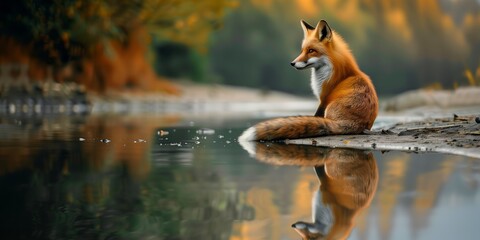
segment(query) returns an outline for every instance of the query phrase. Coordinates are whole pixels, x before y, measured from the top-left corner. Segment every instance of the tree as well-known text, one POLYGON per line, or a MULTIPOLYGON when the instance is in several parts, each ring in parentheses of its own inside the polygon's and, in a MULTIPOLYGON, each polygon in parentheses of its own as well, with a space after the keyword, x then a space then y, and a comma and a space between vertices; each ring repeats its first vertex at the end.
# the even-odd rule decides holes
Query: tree
POLYGON ((110 0, 101 1, 97 0, 82 0, 78 1, 70 0, 27 0, 2 2, 0 6, 0 43, 10 42, 0 47, 0 62, 18 61, 27 63, 37 61, 41 63, 38 68, 43 68, 47 65, 54 66, 55 75, 57 79, 72 78, 76 75, 82 75, 81 82, 97 82, 89 85, 91 89, 104 90, 109 87, 116 87, 121 88, 132 85, 146 85, 143 89, 150 89, 154 76, 149 63, 146 59, 150 34, 160 39, 183 43, 205 52, 206 42, 211 31, 221 25, 225 8, 234 7, 234 2, 227 0, 216 1, 210 0, 205 1, 155 0, 122 0, 118 1, 110 0), (137 56, 137 61, 147 73, 144 79, 135 71, 120 76, 121 84, 110 84, 113 80, 109 75, 129 64, 132 54, 137 56), (95 60, 99 58, 104 60, 95 60))

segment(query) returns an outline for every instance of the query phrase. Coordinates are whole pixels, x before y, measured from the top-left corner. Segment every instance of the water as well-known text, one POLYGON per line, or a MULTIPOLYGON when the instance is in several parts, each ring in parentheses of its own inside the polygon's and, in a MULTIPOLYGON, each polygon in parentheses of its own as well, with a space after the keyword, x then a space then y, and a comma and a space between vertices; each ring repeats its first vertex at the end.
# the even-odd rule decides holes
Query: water
POLYGON ((321 232, 337 237, 355 239, 478 239, 480 215, 480 160, 471 158, 431 153, 425 154, 328 149, 306 146, 258 144, 254 159, 235 141, 242 130, 258 120, 238 117, 186 117, 178 115, 163 116, 101 116, 0 118, 0 226, 0 239, 293 239, 299 239, 302 231, 308 229, 317 235, 321 232))

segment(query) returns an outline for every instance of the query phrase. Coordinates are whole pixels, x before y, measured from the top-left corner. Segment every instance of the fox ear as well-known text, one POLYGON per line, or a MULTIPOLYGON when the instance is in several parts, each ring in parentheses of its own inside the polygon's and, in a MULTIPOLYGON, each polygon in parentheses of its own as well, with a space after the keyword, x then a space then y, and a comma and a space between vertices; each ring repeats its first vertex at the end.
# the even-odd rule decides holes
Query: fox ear
POLYGON ((327 39, 327 41, 330 41, 332 37, 332 31, 328 24, 325 20, 321 20, 317 25, 315 28, 315 33, 319 36, 319 40, 322 41, 325 39, 327 39))
POLYGON ((301 20, 300 23, 303 30, 304 36, 305 39, 307 37, 309 32, 315 30, 315 28, 303 20, 301 20))

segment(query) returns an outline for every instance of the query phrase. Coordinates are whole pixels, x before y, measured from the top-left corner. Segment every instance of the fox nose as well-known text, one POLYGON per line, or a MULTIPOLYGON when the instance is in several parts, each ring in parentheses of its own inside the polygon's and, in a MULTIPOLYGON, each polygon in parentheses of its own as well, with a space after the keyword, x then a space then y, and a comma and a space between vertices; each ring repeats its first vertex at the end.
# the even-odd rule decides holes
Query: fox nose
POLYGON ((292 67, 293 66, 295 65, 295 62, 292 62, 290 63, 292 67))

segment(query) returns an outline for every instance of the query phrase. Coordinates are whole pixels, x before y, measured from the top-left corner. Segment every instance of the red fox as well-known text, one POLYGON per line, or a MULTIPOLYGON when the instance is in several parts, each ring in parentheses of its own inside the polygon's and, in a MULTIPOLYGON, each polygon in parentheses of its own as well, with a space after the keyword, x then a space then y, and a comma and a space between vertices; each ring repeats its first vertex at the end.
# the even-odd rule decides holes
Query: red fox
POLYGON ((340 134, 355 134, 371 128, 378 112, 378 99, 373 85, 369 77, 360 70, 354 58, 343 38, 330 28, 326 21, 322 20, 314 27, 302 20, 301 25, 304 33, 301 54, 290 64, 298 70, 310 68, 312 72, 311 79, 311 85, 313 92, 319 101, 319 106, 314 116, 303 116, 279 118, 265 121, 247 129, 239 138, 240 141, 275 140, 301 138, 340 134))

